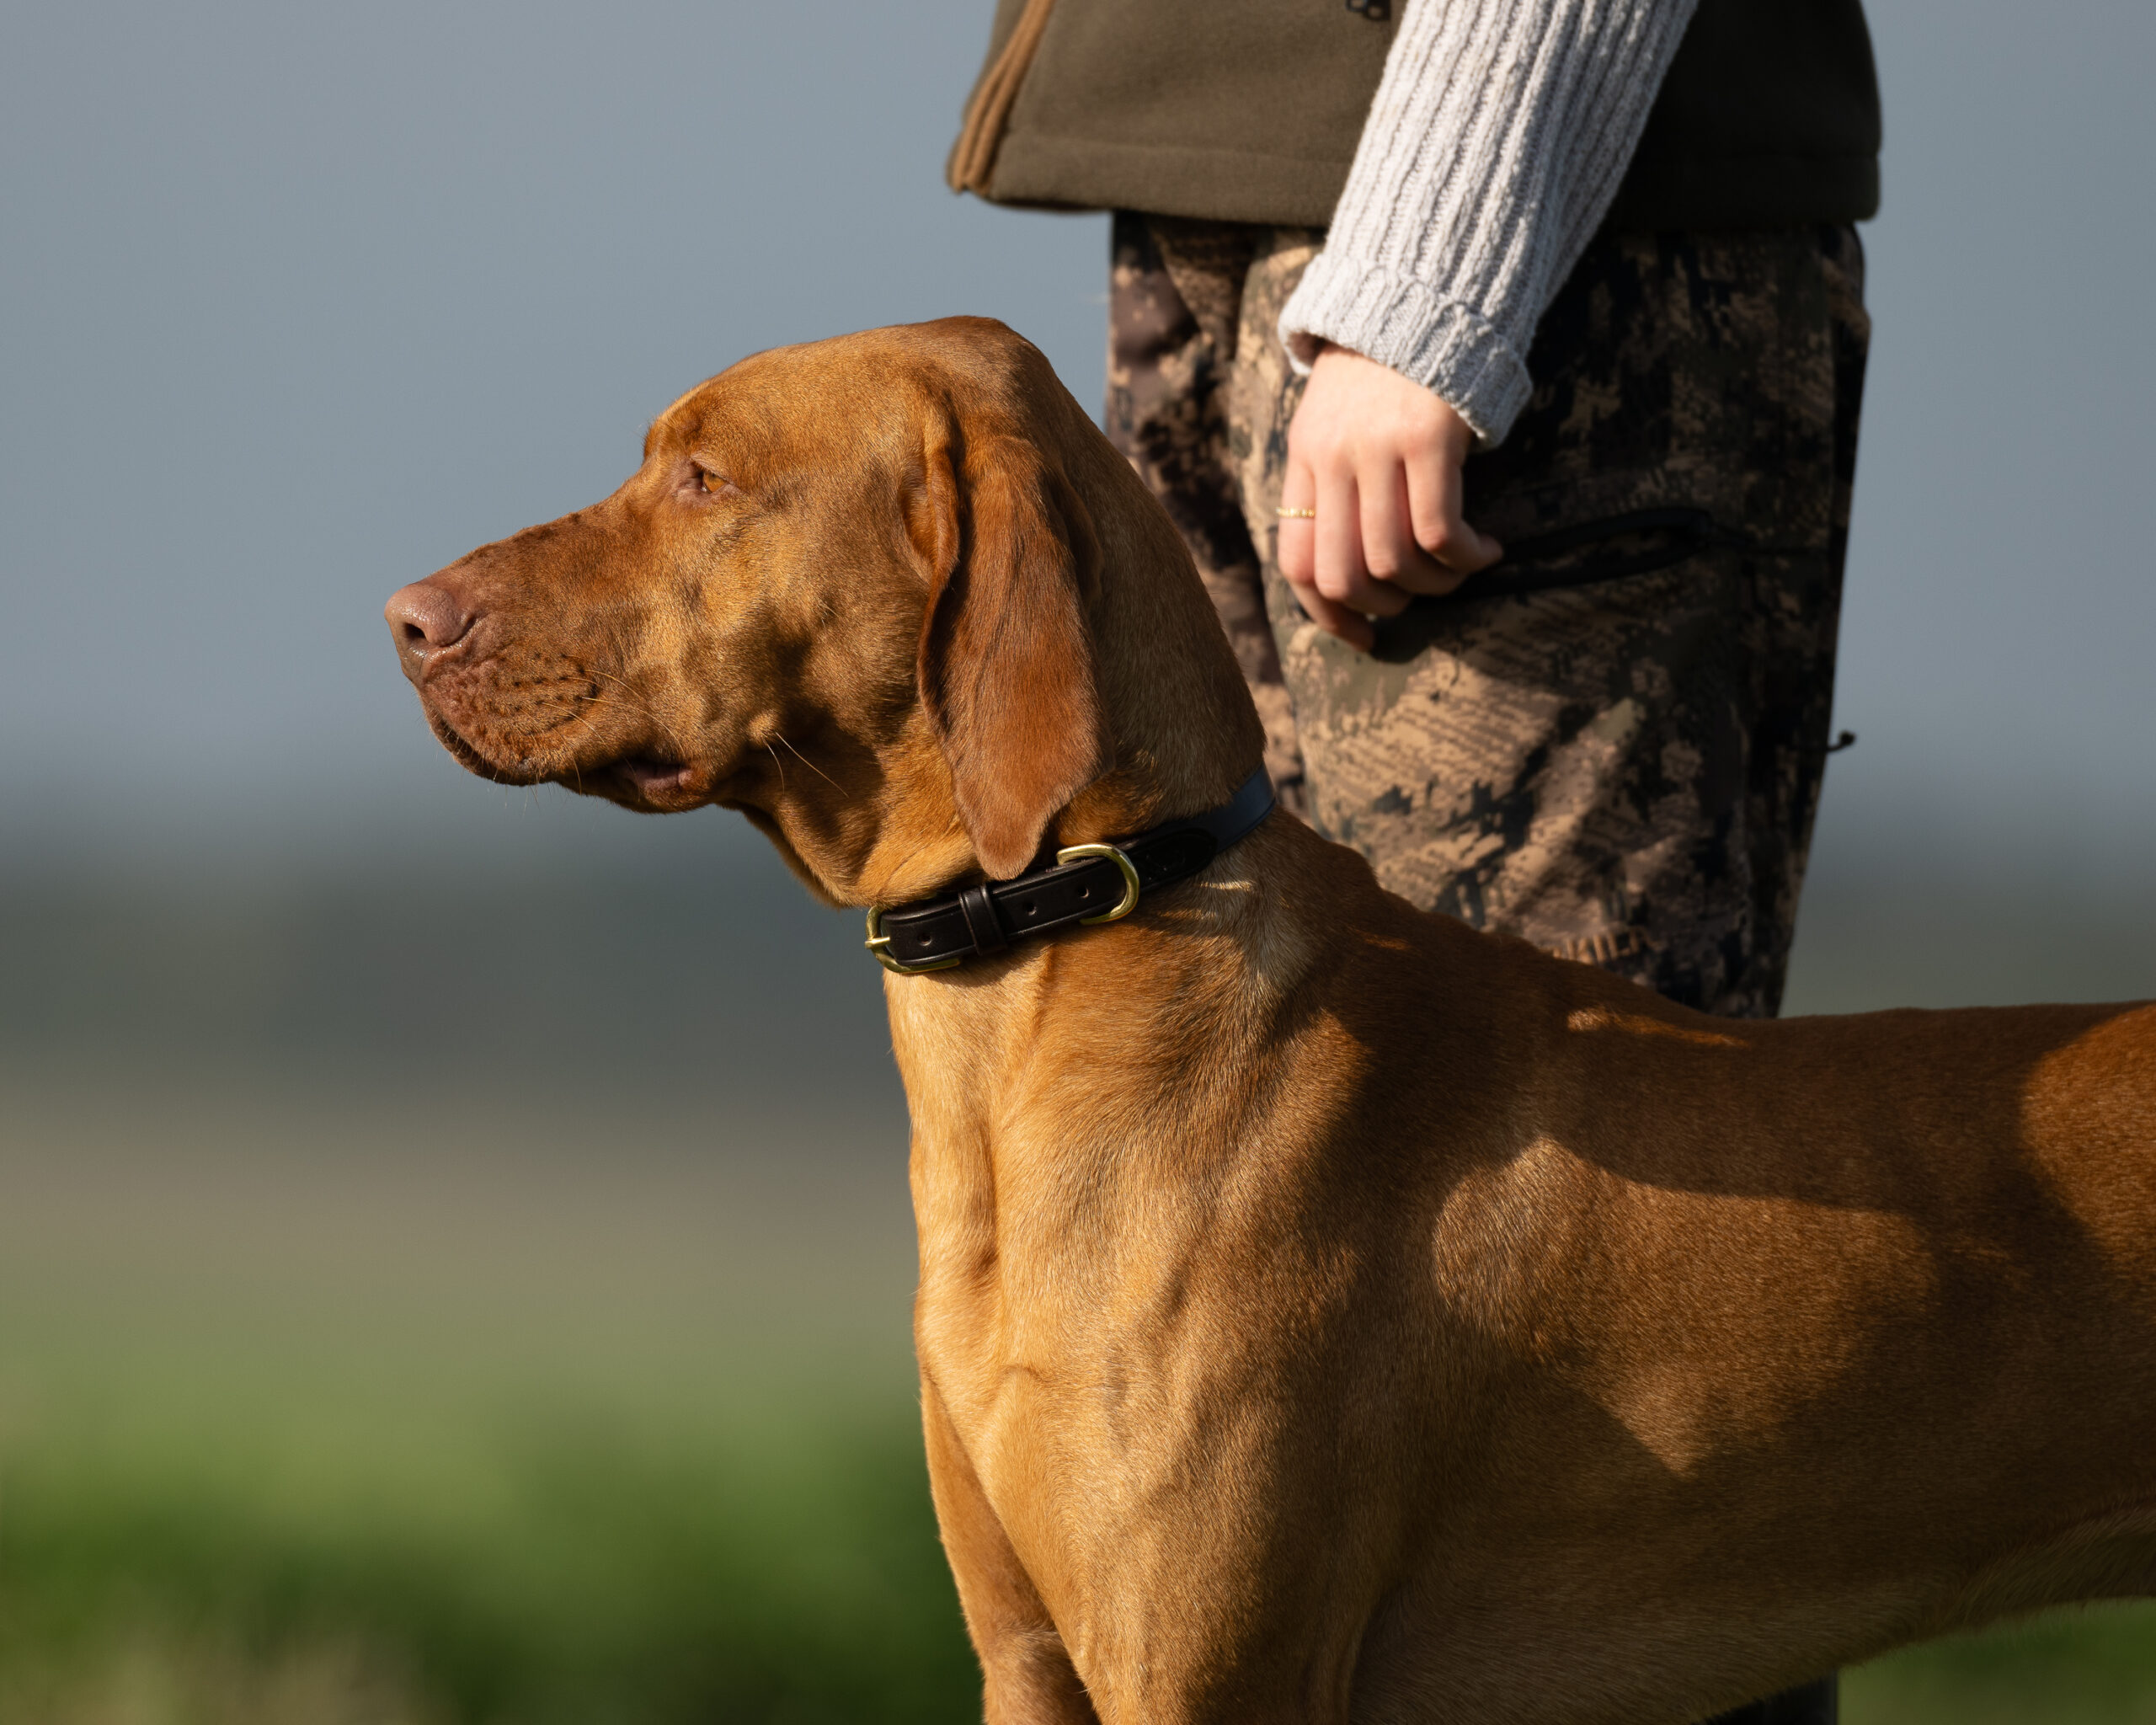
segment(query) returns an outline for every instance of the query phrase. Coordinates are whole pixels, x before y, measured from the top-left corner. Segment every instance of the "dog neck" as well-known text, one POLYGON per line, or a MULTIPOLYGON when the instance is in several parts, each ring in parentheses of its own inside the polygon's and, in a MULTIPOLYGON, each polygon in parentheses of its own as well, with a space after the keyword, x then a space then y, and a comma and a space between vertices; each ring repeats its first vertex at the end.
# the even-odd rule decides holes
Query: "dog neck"
POLYGON ((1187 1180, 1218 1181, 1250 1146, 1236 1124, 1239 1091, 1224 1075, 1261 1069, 1283 1003, 1337 949, 1326 919, 1370 892, 1366 868, 1278 810, 1198 876, 1145 900, 1127 920, 1034 943, 947 971, 883 977, 893 1039, 912 1124, 911 1183, 920 1233, 925 1314, 967 1300, 996 1264, 1022 1277, 1057 1262, 1063 1228, 1115 1230, 1120 1215, 1178 1214, 1175 1195, 1187 1180))

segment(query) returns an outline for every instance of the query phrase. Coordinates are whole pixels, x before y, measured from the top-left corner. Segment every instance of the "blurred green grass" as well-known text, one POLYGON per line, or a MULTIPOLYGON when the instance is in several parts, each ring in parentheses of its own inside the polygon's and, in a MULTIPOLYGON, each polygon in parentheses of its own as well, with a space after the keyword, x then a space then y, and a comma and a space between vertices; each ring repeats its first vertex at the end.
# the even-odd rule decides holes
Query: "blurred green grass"
POLYGON ((752 1428, 672 1419, 659 1432, 594 1406, 488 1410, 468 1402, 424 1445, 392 1441, 385 1460, 350 1423, 326 1457, 293 1432, 261 1427, 173 1434, 150 1417, 122 1427, 60 1421, 9 1445, 0 1487, 8 1508, 0 1551, 0 1717, 65 1719, 243 1719, 312 1667, 316 1694, 290 1719, 605 1722, 937 1720, 974 1712, 975 1677, 942 1565, 906 1410, 788 1412, 752 1428), (147 1661, 161 1670, 152 1697, 125 1698, 147 1661))
POLYGON ((0 1719, 125 1725, 430 1722, 923 1721, 972 1715, 978 1689, 927 1499, 905 1343, 908 1231, 894 1145, 773 1141, 764 1127, 718 1131, 690 1112, 531 1107, 528 1098, 378 1101, 178 1082, 93 1089, 80 1071, 8 1085, 0 1164, 0 1719))
MULTIPOLYGON (((977 1718, 978 1688, 925 1490, 906 1327, 913 1263, 901 1113, 857 928, 808 909, 789 881, 719 918, 702 877, 498 887, 312 901, 248 892, 208 909, 142 895, 16 891, 0 913, 0 1725, 654 1725, 977 1718), (435 985, 445 932, 455 934, 454 988, 435 985)), ((2011 918, 1893 884, 1880 868, 1809 900, 1791 1009, 1849 1009, 1897 1000, 2137 993, 2156 947, 2145 911, 2013 922, 2026 951, 1961 937, 2011 918)), ((1908 1651, 1845 1675, 1849 1725, 2156 1724, 2156 1609, 2137 1605, 2056 1615, 2031 1626, 1908 1651)))

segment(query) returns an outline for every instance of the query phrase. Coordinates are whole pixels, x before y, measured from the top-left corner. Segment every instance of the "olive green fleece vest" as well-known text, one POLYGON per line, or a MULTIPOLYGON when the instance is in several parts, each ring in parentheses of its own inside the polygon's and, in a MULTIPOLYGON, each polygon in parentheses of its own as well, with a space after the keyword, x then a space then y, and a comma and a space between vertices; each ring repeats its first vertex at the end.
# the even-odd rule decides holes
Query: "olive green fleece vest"
MULTIPOLYGON (((1130 208, 1152 213, 1284 225, 1322 226, 1330 221, 1384 68, 1396 6, 1373 0, 998 0, 989 53, 948 166, 949 183, 999 203, 1068 208, 1130 208)), ((1700 0, 1607 221, 1625 229, 1713 228, 1852 222, 1878 208, 1879 106, 1870 46, 1860 0, 1700 0)))

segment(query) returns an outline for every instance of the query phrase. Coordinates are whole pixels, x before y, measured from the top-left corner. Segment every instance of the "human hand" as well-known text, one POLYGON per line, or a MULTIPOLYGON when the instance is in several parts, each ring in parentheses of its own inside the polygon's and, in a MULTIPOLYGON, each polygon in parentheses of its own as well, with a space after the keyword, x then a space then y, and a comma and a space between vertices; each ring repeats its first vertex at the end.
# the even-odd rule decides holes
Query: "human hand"
POLYGON ((1278 565, 1313 622, 1364 652, 1374 644, 1372 618, 1396 616, 1417 595, 1445 593, 1502 555, 1500 544, 1467 525, 1462 516, 1461 466, 1474 441, 1470 427, 1433 392, 1385 366, 1346 349, 1328 345, 1320 353, 1289 427, 1278 544, 1278 565), (1296 510, 1315 510, 1314 517, 1289 515, 1296 510))

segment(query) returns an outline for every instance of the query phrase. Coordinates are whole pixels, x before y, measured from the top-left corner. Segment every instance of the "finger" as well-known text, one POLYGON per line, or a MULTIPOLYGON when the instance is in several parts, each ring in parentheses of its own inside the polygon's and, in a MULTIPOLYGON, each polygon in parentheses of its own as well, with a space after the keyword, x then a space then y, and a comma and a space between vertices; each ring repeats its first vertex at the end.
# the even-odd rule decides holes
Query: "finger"
POLYGON ((1359 510, 1353 468, 1344 461, 1336 461, 1315 474, 1315 567, 1312 579, 1317 592, 1337 603, 1351 604, 1355 592, 1367 585, 1359 531, 1359 510))
POLYGON ((1416 540, 1434 563, 1452 573, 1451 585, 1496 563, 1502 555, 1502 546, 1494 538, 1478 531, 1465 521, 1463 513, 1465 490, 1460 467, 1438 451, 1409 462, 1407 468, 1408 506, 1416 540))
MULTIPOLYGON (((1419 544, 1415 537, 1406 464, 1391 460, 1380 471, 1358 476, 1362 512, 1360 526, 1364 564, 1375 591, 1392 597, 1397 602, 1378 614, 1394 615, 1416 595, 1447 592, 1464 577, 1438 563, 1419 544)), ((1375 606, 1363 605, 1358 607, 1374 611, 1375 606)))
MULTIPOLYGON (((1275 555, 1279 567, 1306 616, 1321 628, 1362 651, 1368 651, 1374 644, 1374 631, 1364 616, 1326 597, 1316 587, 1315 577, 1317 536, 1315 517, 1283 514, 1279 517, 1275 555)), ((1291 437, 1279 507, 1283 511, 1314 509, 1317 487, 1314 471, 1291 437)))
POLYGON ((1369 620, 1360 613, 1325 597, 1312 584, 1291 584, 1298 601, 1313 624, 1343 640, 1359 651, 1369 652, 1374 644, 1374 629, 1369 620))
POLYGON ((1276 538, 1276 558, 1283 576, 1297 589, 1314 586, 1315 555, 1315 521, 1310 516, 1290 515, 1288 511, 1310 510, 1315 495, 1315 482, 1309 464, 1299 457, 1291 441, 1280 502, 1276 538))
POLYGON ((1315 567, 1313 585, 1318 594, 1337 606, 1365 617, 1392 617, 1405 609, 1412 596, 1387 582, 1373 579, 1367 569, 1362 540, 1360 492, 1353 470, 1342 464, 1338 469, 1319 472, 1319 500, 1316 505, 1315 567))

